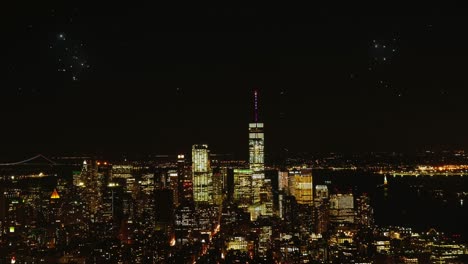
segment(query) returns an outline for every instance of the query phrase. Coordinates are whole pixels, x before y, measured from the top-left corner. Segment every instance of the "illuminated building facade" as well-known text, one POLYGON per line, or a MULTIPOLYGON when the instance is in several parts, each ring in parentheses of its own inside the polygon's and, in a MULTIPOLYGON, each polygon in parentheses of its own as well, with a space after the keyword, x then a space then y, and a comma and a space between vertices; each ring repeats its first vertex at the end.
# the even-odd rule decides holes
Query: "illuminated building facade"
POLYGON ((10 242, 15 240, 19 235, 23 227, 20 222, 21 215, 22 199, 21 194, 21 190, 11 186, 2 190, 2 193, 0 193, 0 202, 2 203, 0 206, 0 226, 3 230, 0 230, 0 242, 10 242))
POLYGON ((288 171, 278 171, 278 189, 281 191, 288 190, 288 178, 289 174, 288 171))
POLYGON ((213 180, 213 195, 212 193, 213 199, 213 203, 217 205, 223 204, 222 203, 223 199, 224 195, 223 196, 225 177, 226 179, 227 169, 225 168, 217 168, 213 170, 212 182, 213 180))
POLYGON ((107 222, 111 222, 118 226, 123 218, 123 206, 124 190, 122 185, 117 182, 109 182, 105 189, 103 197, 102 209, 98 212, 102 215, 102 221, 107 222))
POLYGON ((328 198, 329 195, 328 188, 326 185, 316 185, 315 190, 315 195, 316 199, 323 199, 328 198))
POLYGON ((178 183, 178 174, 176 169, 172 169, 174 170, 169 170, 167 174, 168 174, 169 184, 170 188, 173 192, 173 197, 174 205, 176 208, 179 204, 178 183))
POLYGON ((260 210, 267 215, 273 215, 273 207, 271 189, 271 184, 265 180, 264 150, 264 124, 259 122, 258 105, 258 92, 254 90, 254 122, 249 124, 249 166, 252 173, 252 205, 250 211, 258 212, 258 208, 267 208, 264 210, 260 210))
POLYGON ((192 203, 187 203, 179 205, 175 212, 175 233, 176 241, 177 245, 182 245, 187 243, 191 240, 192 236, 192 232, 196 224, 195 221, 195 211, 192 203))
POLYGON ((329 208, 330 208, 328 199, 321 199, 316 202, 315 207, 314 214, 315 212, 315 228, 316 226, 315 232, 318 234, 323 234, 327 232, 328 230, 330 217, 329 215, 330 211, 329 208))
POLYGON ((81 172, 79 186, 82 193, 85 202, 87 214, 91 221, 95 221, 99 207, 101 206, 103 185, 104 181, 104 175, 98 172, 99 167, 100 163, 96 161, 90 161, 87 163, 83 163, 82 171, 81 172))
POLYGON ((364 194, 362 195, 356 199, 356 223, 363 226, 369 227, 373 225, 374 224, 373 213, 373 209, 370 205, 370 197, 364 194))
POLYGON ((330 222, 339 224, 344 223, 354 223, 355 218, 354 203, 354 199, 353 194, 335 194, 330 196, 330 222))
POLYGON ((264 124, 259 122, 258 121, 258 93, 256 90, 254 93, 254 102, 255 116, 254 123, 249 123, 249 161, 250 169, 254 171, 255 173, 259 172, 264 173, 264 124))
POLYGON ((264 130, 263 132, 264 124, 262 123, 249 123, 249 159, 250 169, 256 172, 264 172, 264 130))
POLYGON ((190 169, 190 168, 187 164, 185 156, 186 155, 180 154, 177 157, 177 164, 178 186, 178 196, 179 194, 178 201, 181 205, 182 204, 186 202, 193 202, 193 184, 192 175, 190 169))
POLYGON ((234 169, 234 193, 233 197, 234 202, 239 204, 239 206, 245 208, 251 204, 252 198, 252 170, 248 169, 234 169))
POLYGON ((251 221, 255 221, 261 216, 267 216, 267 215, 271 216, 272 208, 271 209, 272 204, 270 203, 256 203, 249 206, 248 210, 250 214, 250 219, 251 221))
POLYGON ((151 226, 154 226, 155 216, 155 200, 154 193, 155 189, 154 180, 154 173, 146 173, 141 176, 139 186, 140 184, 140 193, 139 198, 137 202, 138 214, 139 218, 145 218, 146 222, 151 226))
POLYGON ((197 204, 203 204, 212 203, 212 179, 210 163, 208 145, 204 144, 198 144, 192 146, 192 164, 193 186, 193 192, 194 202, 197 204))
POLYGON ((323 234, 328 231, 330 206, 329 203, 329 193, 327 185, 316 185, 315 190, 314 210, 315 222, 315 233, 319 234, 323 234))
POLYGON ((228 240, 227 245, 227 249, 230 250, 237 250, 247 252, 249 248, 249 242, 244 238, 246 237, 237 236, 236 237, 232 237, 228 240))
POLYGON ((311 205, 313 204, 313 188, 312 173, 312 169, 301 169, 298 173, 294 174, 294 195, 298 204, 302 204, 311 205))
POLYGON ((113 164, 112 167, 112 171, 111 169, 112 174, 111 175, 112 179, 119 178, 132 178, 133 176, 133 166, 128 164, 113 164))

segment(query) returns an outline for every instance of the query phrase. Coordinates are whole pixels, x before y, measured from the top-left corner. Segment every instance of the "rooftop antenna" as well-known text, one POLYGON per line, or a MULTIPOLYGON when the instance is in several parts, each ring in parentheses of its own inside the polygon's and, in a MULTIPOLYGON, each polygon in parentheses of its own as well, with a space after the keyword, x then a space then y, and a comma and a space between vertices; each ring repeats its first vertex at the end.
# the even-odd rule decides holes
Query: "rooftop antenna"
POLYGON ((254 109, 255 119, 255 123, 258 123, 258 91, 256 90, 254 90, 254 109))

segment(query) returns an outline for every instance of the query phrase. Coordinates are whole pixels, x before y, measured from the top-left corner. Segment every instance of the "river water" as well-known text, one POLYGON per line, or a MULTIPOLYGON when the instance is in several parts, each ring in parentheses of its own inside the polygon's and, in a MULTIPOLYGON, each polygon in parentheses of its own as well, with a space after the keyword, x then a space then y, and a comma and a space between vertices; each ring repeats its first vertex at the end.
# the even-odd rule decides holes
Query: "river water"
POLYGON ((388 184, 383 186, 383 175, 360 171, 337 171, 315 170, 314 175, 314 185, 329 183, 330 193, 343 192, 352 192, 356 196, 366 192, 370 197, 374 212, 375 223, 382 226, 395 225, 413 228, 416 232, 426 231, 433 227, 438 231, 453 234, 460 234, 466 241, 468 237, 468 230, 465 226, 468 221, 468 210, 466 197, 461 196, 463 192, 468 193, 468 177, 452 176, 398 177, 387 175, 388 184))

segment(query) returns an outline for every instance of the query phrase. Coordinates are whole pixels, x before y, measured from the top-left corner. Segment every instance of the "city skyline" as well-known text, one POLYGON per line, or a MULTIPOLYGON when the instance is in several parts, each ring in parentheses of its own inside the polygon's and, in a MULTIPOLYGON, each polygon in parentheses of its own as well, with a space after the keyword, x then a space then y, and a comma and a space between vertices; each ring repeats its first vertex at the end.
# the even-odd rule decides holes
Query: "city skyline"
POLYGON ((466 77, 468 9, 446 4, 421 5, 415 10, 395 4, 323 7, 311 3, 303 6, 286 3, 223 7, 196 3, 91 3, 78 2, 21 4, 11 1, 3 5, 3 54, 0 64, 6 77, 0 79, 0 110, 2 121, 0 132, 0 263, 311 263, 468 263, 467 199, 468 173, 468 84, 466 77))
POLYGON ((445 216, 462 217, 466 195, 464 191, 468 165, 468 155, 461 151, 442 153, 425 152, 423 165, 410 159, 404 159, 405 163, 394 161, 402 155, 375 153, 368 157, 353 157, 361 163, 355 164, 338 154, 315 160, 305 157, 266 167, 264 154, 269 145, 264 129, 268 124, 258 117, 258 91, 254 90, 253 94, 253 120, 246 123, 244 135, 248 142, 249 158, 247 162, 210 155, 209 144, 192 144, 191 159, 184 153, 166 156, 160 162, 156 156, 150 159, 99 160, 94 157, 55 157, 51 160, 41 154, 21 162, 0 164, 0 259, 10 263, 39 260, 49 262, 90 263, 274 263, 346 263, 350 262, 377 263, 400 260, 404 263, 426 262, 453 263, 466 260, 468 253, 464 231, 445 216), (439 157, 447 165, 440 165, 439 157))

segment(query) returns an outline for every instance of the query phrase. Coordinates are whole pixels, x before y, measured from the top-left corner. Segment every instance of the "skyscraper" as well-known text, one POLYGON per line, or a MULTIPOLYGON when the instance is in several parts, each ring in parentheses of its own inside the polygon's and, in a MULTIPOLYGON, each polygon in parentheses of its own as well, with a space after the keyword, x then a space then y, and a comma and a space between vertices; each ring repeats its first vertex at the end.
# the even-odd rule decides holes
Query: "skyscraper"
POLYGON ((166 234, 168 238, 173 236, 174 214, 173 190, 166 188, 161 189, 157 189, 155 192, 155 210, 156 230, 161 230, 166 234))
POLYGON ((256 172, 262 172, 263 174, 264 168, 264 124, 258 121, 258 93, 256 90, 254 93, 254 109, 255 113, 254 118, 254 122, 249 124, 249 159, 250 169, 256 172))
POLYGON ((124 198, 124 185, 123 187, 124 180, 119 180, 121 181, 110 182, 106 187, 103 194, 103 201, 101 207, 102 208, 99 212, 104 222, 110 221, 119 226, 124 216, 124 206, 123 202, 124 198))
POLYGON ((354 223, 355 218, 354 203, 354 199, 353 194, 335 194, 330 196, 330 222, 339 224, 343 223, 354 223))
POLYGON ((289 187, 288 182, 288 178, 289 174, 288 171, 278 171, 278 189, 281 191, 287 191, 289 187))
POLYGON ((329 194, 327 185, 316 185, 315 190, 315 198, 320 200, 328 198, 329 194))
POLYGON ((180 204, 187 202, 193 202, 193 183, 190 168, 187 164, 185 157, 185 155, 181 154, 180 153, 177 157, 177 163, 178 185, 178 193, 179 197, 178 200, 180 204))
POLYGON ((313 189, 312 174, 312 170, 310 169, 302 169, 296 173, 291 176, 294 177, 293 194, 296 198, 298 204, 303 204, 312 205, 313 203, 313 189))
POLYGON ((197 144, 192 146, 192 161, 193 183, 193 191, 194 201, 197 205, 202 204, 207 204, 212 202, 212 179, 209 155, 208 145, 204 144, 197 144))
POLYGON ((213 203, 217 205, 218 205, 222 204, 223 198, 224 182, 225 176, 227 172, 226 168, 218 168, 220 167, 213 169, 212 179, 213 185, 212 183, 213 189, 212 193, 213 199, 213 203))
POLYGON ((241 208, 247 208, 251 204, 252 200, 252 171, 249 169, 234 169, 234 193, 233 198, 234 202, 238 203, 241 208))
POLYGON ((268 184, 265 180, 264 151, 264 124, 259 122, 258 101, 258 91, 254 90, 254 122, 249 124, 249 165, 252 172, 252 207, 248 211, 258 211, 258 208, 264 208, 261 214, 272 215, 272 205, 271 184, 268 184))

